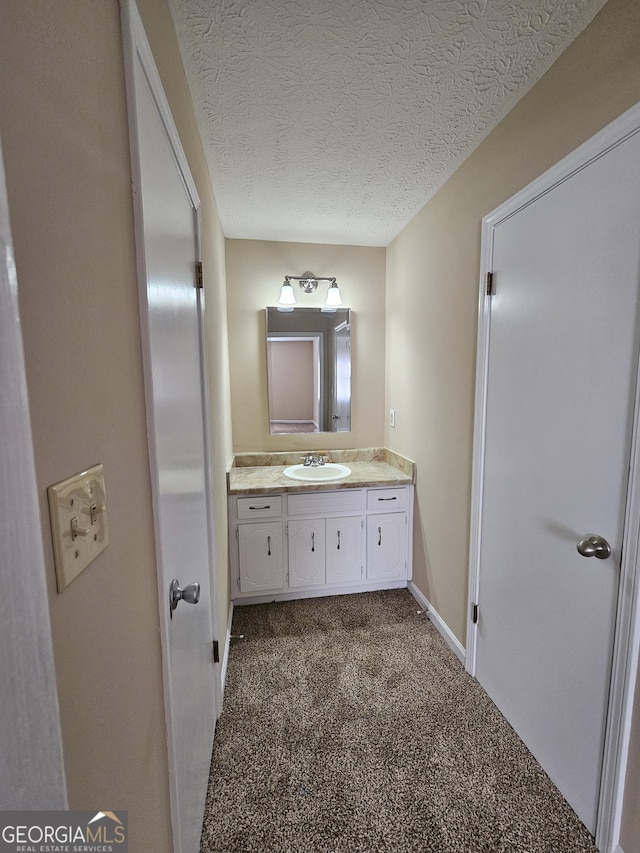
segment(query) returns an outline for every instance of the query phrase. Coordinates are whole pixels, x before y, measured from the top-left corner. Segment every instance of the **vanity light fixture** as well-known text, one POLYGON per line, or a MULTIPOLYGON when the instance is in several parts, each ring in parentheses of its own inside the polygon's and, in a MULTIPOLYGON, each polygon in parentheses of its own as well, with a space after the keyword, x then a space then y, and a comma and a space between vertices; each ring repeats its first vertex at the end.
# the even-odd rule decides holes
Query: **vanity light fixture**
POLYGON ((279 304, 286 306, 294 305, 296 301, 291 281, 286 278, 283 284, 279 300, 279 304))
POLYGON ((332 307, 334 307, 342 305, 342 301, 338 285, 334 277, 328 289, 326 305, 332 307))
POLYGON ((295 305, 295 297, 292 282, 298 281, 300 289, 305 293, 314 293, 317 289, 319 281, 326 281, 330 282, 327 297, 326 306, 333 307, 342 305, 342 301, 338 285, 335 277, 317 277, 312 272, 308 271, 299 276, 295 276, 285 275, 279 300, 279 304, 285 307, 280 310, 293 310, 291 306, 295 305))

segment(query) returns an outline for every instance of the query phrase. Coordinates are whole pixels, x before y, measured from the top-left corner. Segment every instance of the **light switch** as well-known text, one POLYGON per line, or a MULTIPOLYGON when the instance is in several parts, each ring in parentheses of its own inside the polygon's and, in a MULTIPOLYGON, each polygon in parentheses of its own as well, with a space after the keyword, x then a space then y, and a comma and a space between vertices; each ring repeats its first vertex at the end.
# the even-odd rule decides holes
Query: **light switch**
POLYGON ((48 495, 53 543, 58 592, 62 592, 75 577, 109 544, 105 488, 103 466, 99 464, 48 488, 48 495))

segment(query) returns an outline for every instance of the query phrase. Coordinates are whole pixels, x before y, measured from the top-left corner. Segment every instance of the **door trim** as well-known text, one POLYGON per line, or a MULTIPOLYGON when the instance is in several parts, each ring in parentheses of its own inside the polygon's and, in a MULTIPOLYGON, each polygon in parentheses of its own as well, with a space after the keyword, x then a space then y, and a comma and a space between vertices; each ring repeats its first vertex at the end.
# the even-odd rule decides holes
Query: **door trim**
MULTIPOLYGON (((596 845, 605 853, 616 851, 619 840, 637 665, 640 648, 640 589, 638 565, 640 561, 640 371, 638 371, 635 396, 630 468, 622 548, 623 555, 619 588, 605 744, 596 832, 596 845)), ((487 273, 492 272, 494 233, 497 226, 586 167, 640 130, 640 104, 637 104, 492 212, 483 218, 478 315, 469 564, 466 652, 466 669, 474 677, 476 668, 477 625, 473 623, 473 604, 483 605, 479 599, 481 539, 489 352, 491 324, 490 299, 486 292, 487 273)))
MULTIPOLYGON (((147 423, 149 427, 147 431, 154 521, 159 518, 159 493, 157 454, 155 443, 153 395, 151 378, 150 337, 148 315, 145 240, 141 187, 141 170, 138 140, 139 135, 135 86, 135 66, 138 61, 145 75, 173 152, 178 170, 194 210, 194 224, 196 232, 195 261, 201 261, 200 200, 162 84, 135 0, 120 0, 120 7, 129 131, 140 322, 147 423)), ((168 775, 173 842, 176 853, 182 849, 179 828, 177 778, 173 732, 173 712, 170 688, 170 651, 167 591, 163 586, 162 553, 158 524, 154 523, 159 605, 159 614, 168 761, 168 775)), ((203 290, 198 287, 197 296, 200 364, 204 419, 205 490, 207 495, 207 535, 209 550, 212 632, 217 637, 216 626, 215 589, 212 473, 209 441, 210 437, 203 290)), ((223 704, 220 689, 220 664, 216 664, 213 681, 216 718, 223 704)))

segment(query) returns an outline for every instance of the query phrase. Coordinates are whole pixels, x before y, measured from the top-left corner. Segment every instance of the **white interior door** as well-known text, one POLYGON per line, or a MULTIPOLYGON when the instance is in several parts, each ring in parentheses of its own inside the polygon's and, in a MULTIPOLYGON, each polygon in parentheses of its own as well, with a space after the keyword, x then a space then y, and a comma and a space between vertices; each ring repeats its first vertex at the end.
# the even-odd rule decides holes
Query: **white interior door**
POLYGON ((638 356, 638 306, 640 253, 640 134, 634 135, 493 227, 492 267, 496 282, 491 308, 481 533, 476 676, 592 833, 596 824, 611 669, 638 356), (613 553, 608 559, 585 558, 576 547, 588 534, 598 534, 609 542, 613 553))
POLYGON ((41 523, 32 442, 15 269, 2 155, 0 150, 0 385, 2 392, 0 411, 0 562, 3 584, 3 614, 0 620, 0 788, 2 809, 66 809, 67 799, 58 704, 42 541, 39 534, 41 523))
POLYGON ((216 714, 216 703, 212 643, 211 561, 209 499, 210 486, 206 449, 206 409, 203 397, 203 372, 198 291, 195 286, 195 264, 199 248, 197 196, 150 57, 141 51, 143 37, 139 32, 133 71, 139 162, 138 190, 142 215, 138 222, 139 250, 142 259, 141 316, 146 339, 146 387, 158 559, 161 622, 163 642, 174 847, 180 853, 196 853, 199 849, 216 714), (175 610, 169 610, 170 583, 175 579, 181 587, 199 583, 199 600, 179 602, 175 610))

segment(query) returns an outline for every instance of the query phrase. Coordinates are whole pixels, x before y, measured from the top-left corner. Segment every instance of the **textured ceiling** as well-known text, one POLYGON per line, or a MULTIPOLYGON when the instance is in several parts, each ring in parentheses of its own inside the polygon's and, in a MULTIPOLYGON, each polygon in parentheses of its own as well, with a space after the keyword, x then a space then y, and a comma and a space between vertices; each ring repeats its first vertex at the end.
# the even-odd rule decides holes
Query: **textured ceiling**
POLYGON ((386 246, 603 6, 605 0, 169 0, 213 180, 223 229, 227 237, 386 246))

